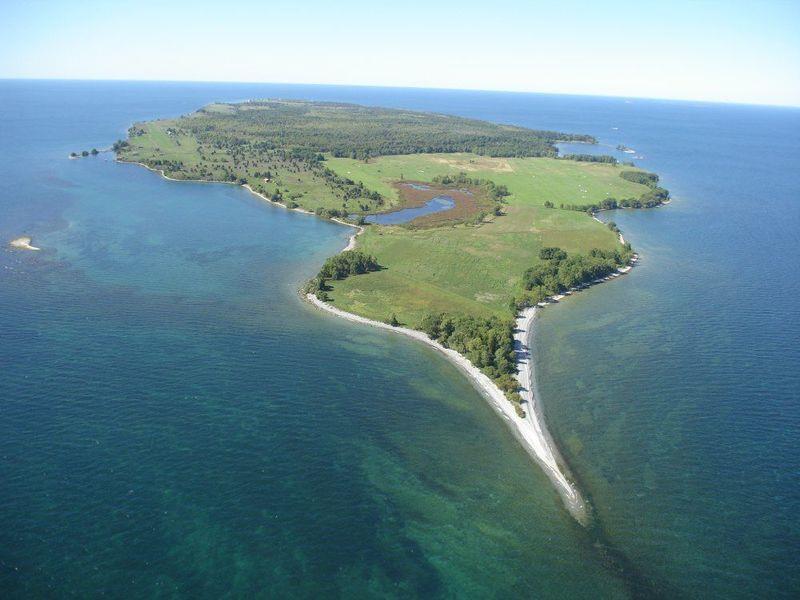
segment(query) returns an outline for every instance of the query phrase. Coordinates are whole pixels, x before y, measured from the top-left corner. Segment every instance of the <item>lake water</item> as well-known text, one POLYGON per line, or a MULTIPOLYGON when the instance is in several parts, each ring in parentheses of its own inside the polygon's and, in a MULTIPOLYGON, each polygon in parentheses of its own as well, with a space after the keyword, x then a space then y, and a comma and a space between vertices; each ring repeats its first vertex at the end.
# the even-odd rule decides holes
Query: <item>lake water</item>
POLYGON ((390 212, 374 214, 366 216, 366 222, 384 225, 407 223, 417 218, 428 215, 449 210, 455 207, 456 204, 454 199, 447 195, 439 195, 427 201, 424 205, 418 207, 406 208, 390 212))
POLYGON ((88 596, 463 597, 793 597, 799 588, 800 498, 800 288, 793 259, 800 255, 800 110, 543 95, 305 86, 0 81, 0 240, 30 234, 40 253, 0 250, 0 590, 4 597, 88 596), (183 114, 211 101, 268 97, 314 98, 431 110, 543 128, 593 134, 610 147, 625 143, 645 158, 636 164, 658 172, 676 199, 665 209, 610 214, 643 257, 631 276, 586 291, 544 311, 537 326, 539 386, 549 426, 598 513, 595 527, 587 531, 571 520, 550 484, 462 375, 434 352, 408 340, 322 315, 301 302, 295 290, 351 235, 344 227, 263 203, 237 186, 169 182, 142 168, 114 163, 109 155, 69 161, 69 151, 109 146, 135 120, 183 114))

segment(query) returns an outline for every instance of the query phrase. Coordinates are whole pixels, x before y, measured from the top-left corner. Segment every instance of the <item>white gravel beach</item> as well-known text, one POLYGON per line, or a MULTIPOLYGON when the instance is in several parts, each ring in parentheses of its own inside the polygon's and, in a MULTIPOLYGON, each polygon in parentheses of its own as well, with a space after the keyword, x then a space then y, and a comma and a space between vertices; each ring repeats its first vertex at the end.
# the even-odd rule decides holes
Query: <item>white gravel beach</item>
POLYGON ((542 467, 557 489, 570 513, 581 523, 585 523, 588 517, 585 502, 576 488, 567 478, 557 459, 557 453, 538 410, 532 403, 530 357, 527 342, 536 309, 528 309, 517 321, 517 329, 515 333, 515 346, 518 346, 517 356, 519 372, 518 377, 523 388, 523 397, 528 403, 525 419, 518 416, 513 405, 495 383, 461 354, 431 339, 423 332, 403 327, 396 327, 346 312, 320 300, 313 294, 307 294, 308 301, 319 308, 344 319, 408 336, 435 348, 466 374, 475 387, 501 416, 526 450, 542 467))

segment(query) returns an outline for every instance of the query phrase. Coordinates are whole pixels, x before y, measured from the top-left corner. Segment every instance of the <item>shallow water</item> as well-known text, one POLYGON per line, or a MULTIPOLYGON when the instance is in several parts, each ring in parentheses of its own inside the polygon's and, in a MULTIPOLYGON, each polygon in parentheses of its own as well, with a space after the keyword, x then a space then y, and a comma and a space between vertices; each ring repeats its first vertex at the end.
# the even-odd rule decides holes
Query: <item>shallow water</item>
POLYGON ((214 597, 224 595, 422 597, 622 597, 660 592, 670 596, 791 597, 797 589, 800 492, 799 291, 791 256, 798 256, 798 110, 593 98, 369 88, 187 84, 1 82, 0 237, 32 236, 41 253, 0 250, 0 456, 0 589, 5 597, 100 595, 214 597), (631 275, 576 295, 544 311, 537 327, 539 383, 550 428, 597 510, 598 529, 586 531, 569 518, 553 488, 456 369, 421 344, 321 315, 300 301, 295 291, 351 234, 346 228, 265 204, 239 187, 169 182, 142 168, 111 162, 109 156, 69 161, 69 151, 108 146, 136 119, 183 114, 207 102, 261 97, 304 97, 414 108, 596 135, 604 144, 635 147, 676 197, 665 209, 611 214, 643 257, 631 275))

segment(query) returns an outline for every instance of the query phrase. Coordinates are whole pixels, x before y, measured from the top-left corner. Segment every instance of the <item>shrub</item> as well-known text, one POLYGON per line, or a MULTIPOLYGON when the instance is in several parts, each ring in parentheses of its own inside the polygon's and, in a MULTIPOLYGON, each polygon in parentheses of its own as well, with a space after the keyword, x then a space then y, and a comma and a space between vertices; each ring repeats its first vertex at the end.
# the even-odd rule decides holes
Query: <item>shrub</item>
POLYGON ((619 267, 628 263, 632 255, 631 245, 627 244, 621 249, 607 250, 592 249, 588 256, 578 254, 570 256, 560 248, 544 248, 539 252, 543 262, 528 269, 523 276, 524 287, 531 295, 528 300, 533 303, 541 301, 547 297, 558 294, 568 289, 607 275, 613 272, 619 267))
POLYGON ((619 175, 625 180, 651 187, 655 187, 659 183, 659 178, 657 174, 640 171, 622 170, 619 175))

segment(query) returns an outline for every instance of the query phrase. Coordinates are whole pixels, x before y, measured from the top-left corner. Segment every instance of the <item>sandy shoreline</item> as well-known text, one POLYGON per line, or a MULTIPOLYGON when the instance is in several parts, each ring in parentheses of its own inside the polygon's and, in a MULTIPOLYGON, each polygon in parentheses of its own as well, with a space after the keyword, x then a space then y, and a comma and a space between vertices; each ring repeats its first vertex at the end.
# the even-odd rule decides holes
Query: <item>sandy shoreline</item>
MULTIPOLYGON (((526 308, 516 320, 514 336, 515 355, 520 392, 527 405, 525 418, 520 418, 512 404, 501 389, 463 355, 442 345, 423 332, 405 327, 396 327, 344 311, 320 300, 313 294, 306 294, 306 299, 315 306, 340 318, 405 335, 435 348, 462 371, 495 411, 502 417, 528 454, 540 465, 559 493, 571 515, 580 523, 587 524, 589 516, 586 503, 575 485, 570 482, 562 466, 563 462, 546 427, 541 410, 533 394, 534 374, 531 362, 530 342, 533 332, 533 323, 537 307, 526 308)), ((357 236, 364 232, 364 228, 336 219, 332 220, 359 229, 351 237, 342 251, 355 249, 357 236)))
POLYGON ((291 208, 281 203, 274 201, 265 195, 255 191, 249 184, 242 184, 242 187, 246 189, 253 194, 261 199, 270 203, 276 206, 282 207, 284 209, 311 215, 316 215, 313 212, 299 207, 291 208))
POLYGON ((527 434, 526 440, 534 457, 554 484, 562 497, 570 513, 580 522, 585 525, 588 520, 588 512, 586 504, 578 489, 568 478, 568 471, 547 428, 542 409, 534 393, 534 377, 533 358, 531 350, 532 345, 534 320, 539 308, 531 307, 526 309, 517 317, 514 338, 517 372, 516 376, 520 386, 520 394, 526 404, 526 416, 524 420, 527 426, 522 433, 527 434))
POLYGON ((364 232, 364 227, 359 225, 355 225, 342 220, 337 218, 332 218, 331 220, 340 224, 356 228, 357 232, 350 236, 348 243, 341 252, 353 250, 356 245, 357 237, 364 232))
MULTIPOLYGON (((639 259, 635 254, 631 264, 620 268, 614 273, 578 288, 574 288, 541 303, 537 306, 526 308, 517 316, 514 335, 515 356, 520 393, 525 403, 526 418, 520 418, 512 404, 494 382, 477 368, 463 355, 429 338, 424 332, 404 327, 396 327, 344 311, 320 300, 313 294, 306 294, 306 299, 318 308, 344 319, 405 335, 422 342, 438 350, 464 373, 504 420, 527 452, 540 466, 556 488, 570 514, 581 524, 586 525, 589 519, 589 510, 583 497, 575 484, 570 481, 567 469, 547 428, 541 406, 534 394, 535 378, 532 353, 534 320, 538 310, 551 303, 557 302, 591 285, 612 280, 628 273, 639 259)), ((345 250, 351 249, 355 245, 356 233, 351 238, 345 250)))
MULTIPOLYGON (((525 418, 520 418, 503 391, 487 376, 471 363, 466 357, 430 338, 424 332, 404 327, 397 327, 347 312, 320 300, 313 294, 306 294, 306 299, 317 307, 340 318, 405 335, 422 342, 436 349, 461 370, 494 410, 501 416, 526 451, 540 466, 556 488, 570 514, 583 525, 588 522, 589 514, 585 501, 577 488, 568 478, 562 460, 546 427, 542 412, 533 394, 534 376, 530 346, 537 307, 526 308, 517 318, 514 335, 515 355, 520 392, 527 405, 525 418)), ((357 236, 364 231, 363 227, 332 219, 343 224, 359 228, 342 251, 352 250, 355 246, 357 236)))

